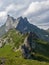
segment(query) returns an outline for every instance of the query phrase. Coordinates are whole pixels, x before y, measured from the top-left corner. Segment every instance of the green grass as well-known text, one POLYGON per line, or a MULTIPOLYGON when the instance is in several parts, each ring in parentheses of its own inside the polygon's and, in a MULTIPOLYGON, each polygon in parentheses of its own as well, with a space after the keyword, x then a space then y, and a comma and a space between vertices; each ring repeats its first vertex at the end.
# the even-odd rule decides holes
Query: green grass
MULTIPOLYGON (((35 59, 24 59, 22 56, 20 51, 15 52, 13 51, 11 46, 9 45, 5 45, 4 47, 0 48, 0 56, 1 58, 5 58, 6 59, 5 64, 6 65, 49 65, 49 62, 37 60, 38 59, 33 60, 35 59)), ((38 54, 38 56, 39 56, 39 55, 38 54)))
MULTIPOLYGON (((35 51, 36 51, 35 55, 34 55, 35 58, 32 59, 25 59, 23 58, 20 50, 16 52, 14 52, 13 47, 19 48, 20 45, 23 44, 24 40, 27 35, 24 35, 14 29, 14 30, 10 30, 7 34, 2 37, 4 39, 8 37, 8 45, 5 44, 2 48, 0 48, 0 58, 5 58, 7 60, 5 61, 5 65, 49 65, 49 46, 48 43, 42 40, 39 40, 39 39, 38 40, 34 40, 36 43, 37 46, 36 47, 35 51), (12 41, 9 39, 12 38, 12 41), (42 47, 40 48, 40 47, 42 47), (41 48, 42 48, 42 49, 41 48), (43 50, 44 49, 44 50, 43 50)), ((1 62, 1 61, 0 62, 1 62)))
POLYGON ((2 37, 4 39, 8 37, 8 40, 7 40, 9 44, 13 46, 14 47, 19 48, 19 46, 23 43, 25 38, 27 35, 24 35, 14 29, 11 30, 6 33, 7 34, 2 37), (9 39, 12 38, 12 41, 9 39))
POLYGON ((5 45, 4 47, 0 48, 0 57, 8 57, 8 56, 12 57, 12 54, 14 57, 15 52, 13 53, 12 47, 9 45, 5 45))

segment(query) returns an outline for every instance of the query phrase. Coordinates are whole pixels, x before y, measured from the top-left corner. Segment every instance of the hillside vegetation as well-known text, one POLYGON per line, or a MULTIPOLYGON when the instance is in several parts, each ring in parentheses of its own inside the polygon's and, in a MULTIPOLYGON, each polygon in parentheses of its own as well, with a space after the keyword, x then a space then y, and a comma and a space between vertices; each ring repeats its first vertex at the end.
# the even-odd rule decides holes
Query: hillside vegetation
POLYGON ((4 62, 3 61, 4 65, 49 65, 49 46, 48 43, 42 40, 39 39, 34 40, 36 42, 36 49, 35 49, 35 53, 33 57, 33 59, 25 59, 22 57, 22 54, 20 50, 16 51, 17 49, 19 49, 19 46, 21 46, 23 44, 24 40, 28 34, 25 34, 23 35, 23 34, 21 34, 19 31, 17 31, 15 29, 8 31, 8 33, 6 33, 7 34, 2 37, 3 40, 7 38, 6 42, 7 41, 6 44, 2 48, 0 48, 0 65, 2 64, 2 61, 4 59, 4 62), (16 50, 15 51, 13 50, 16 47, 16 50), (8 37, 8 38, 7 37, 8 37))
POLYGON ((7 40, 5 42, 5 44, 12 45, 12 47, 20 48, 18 47, 23 43, 25 38, 27 35, 26 34, 24 35, 20 33, 21 32, 14 30, 16 29, 12 29, 8 31, 2 38, 3 40, 7 40))

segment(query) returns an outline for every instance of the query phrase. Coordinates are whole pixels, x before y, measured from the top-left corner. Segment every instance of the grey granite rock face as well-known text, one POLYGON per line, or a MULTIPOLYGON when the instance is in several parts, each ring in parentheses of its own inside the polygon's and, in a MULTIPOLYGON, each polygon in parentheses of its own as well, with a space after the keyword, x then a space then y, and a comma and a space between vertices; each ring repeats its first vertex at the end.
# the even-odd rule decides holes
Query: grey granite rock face
POLYGON ((6 22, 6 31, 8 31, 9 30, 17 27, 18 21, 9 15, 8 16, 6 22))
POLYGON ((22 54, 23 57, 29 59, 31 56, 30 51, 25 45, 25 44, 21 46, 22 54))
POLYGON ((36 36, 35 38, 34 33, 31 33, 27 36, 29 37, 26 37, 24 41, 24 45, 21 46, 21 50, 22 54, 23 57, 28 59, 32 58, 32 56, 31 52, 34 53, 36 47, 36 43, 32 41, 38 36, 36 36))

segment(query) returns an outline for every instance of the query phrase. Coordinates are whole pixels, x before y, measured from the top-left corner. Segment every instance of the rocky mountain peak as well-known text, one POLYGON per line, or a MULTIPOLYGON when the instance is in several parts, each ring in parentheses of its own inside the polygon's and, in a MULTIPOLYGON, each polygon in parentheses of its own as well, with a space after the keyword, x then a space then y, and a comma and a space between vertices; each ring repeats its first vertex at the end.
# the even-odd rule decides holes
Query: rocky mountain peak
POLYGON ((27 21, 28 21, 26 16, 25 18, 24 16, 24 20, 27 21))
POLYGON ((26 22, 24 23, 28 22, 27 17, 24 17, 24 18, 21 16, 17 18, 18 22, 26 22))
POLYGON ((13 23, 16 19, 15 18, 9 15, 7 15, 7 20, 11 20, 9 19, 13 20, 13 23))
POLYGON ((9 31, 9 29, 17 28, 15 29, 17 30, 24 34, 24 33, 33 32, 41 39, 42 39, 49 42, 49 33, 44 30, 42 30, 36 26, 32 24, 31 25, 25 16, 24 18, 21 16, 16 19, 13 17, 9 15, 8 14, 6 22, 5 25, 6 23, 5 27, 6 31, 9 31))
POLYGON ((22 21, 23 19, 23 17, 21 16, 17 18, 18 21, 22 21))

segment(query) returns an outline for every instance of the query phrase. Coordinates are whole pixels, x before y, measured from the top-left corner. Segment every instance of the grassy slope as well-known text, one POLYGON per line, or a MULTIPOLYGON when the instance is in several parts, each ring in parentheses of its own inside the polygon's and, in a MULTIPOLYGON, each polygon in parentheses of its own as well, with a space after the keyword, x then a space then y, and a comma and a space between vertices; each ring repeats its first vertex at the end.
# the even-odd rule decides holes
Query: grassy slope
POLYGON ((6 58, 6 60, 5 65, 49 65, 49 63, 44 61, 32 60, 22 58, 21 53, 20 51, 14 52, 11 47, 12 46, 7 45, 2 48, 0 48, 0 57, 6 58), (7 50, 8 50, 8 51, 7 52, 7 50))
MULTIPOLYGON (((42 47, 42 51, 38 46, 35 51, 36 51, 35 57, 37 58, 35 59, 30 60, 28 59, 24 59, 22 56, 21 52, 20 51, 14 52, 13 49, 12 45, 11 45, 11 41, 9 41, 10 44, 8 45, 3 46, 5 47, 0 48, 0 57, 2 58, 6 58, 5 65, 49 65, 49 45, 46 44, 48 43, 40 40, 36 40, 37 44, 42 47), (45 51, 43 51, 44 48, 45 51)), ((19 33, 15 33, 17 32, 14 30, 9 31, 5 36, 2 37, 5 38, 8 36, 10 39, 12 36, 12 41, 13 39, 12 44, 13 44, 14 42, 14 47, 15 45, 18 49, 19 45, 21 45, 22 44, 24 39, 26 36, 27 35, 23 35, 19 33), (17 38, 18 38, 18 39, 17 40, 17 38), (21 43, 20 44, 20 42, 21 42, 21 43)))
POLYGON ((9 44, 13 46, 14 47, 19 48, 19 46, 23 43, 26 36, 27 35, 24 35, 14 29, 9 31, 8 32, 7 34, 3 36, 3 40, 4 39, 8 37, 8 40, 7 40, 9 44), (11 37, 12 40, 10 40, 11 37))

